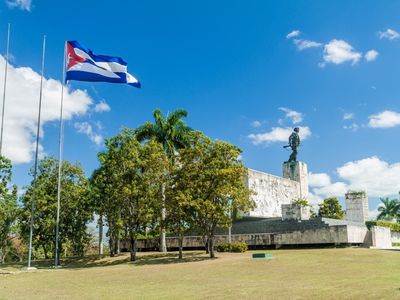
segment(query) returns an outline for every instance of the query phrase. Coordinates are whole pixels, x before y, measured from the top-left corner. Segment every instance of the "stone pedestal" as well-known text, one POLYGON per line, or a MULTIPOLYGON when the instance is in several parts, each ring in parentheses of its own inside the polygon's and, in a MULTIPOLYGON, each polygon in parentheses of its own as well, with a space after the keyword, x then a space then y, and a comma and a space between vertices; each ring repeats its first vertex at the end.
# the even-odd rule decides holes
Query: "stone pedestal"
POLYGON ((366 192, 362 191, 348 191, 345 196, 346 210, 346 220, 355 222, 364 223, 368 220, 368 198, 366 192))
POLYGON ((303 162, 295 161, 297 162, 285 162, 283 165, 283 177, 300 183, 299 188, 299 198, 306 199, 308 199, 308 170, 307 165, 303 162))
POLYGON ((309 220, 311 215, 310 211, 310 207, 296 204, 283 204, 282 207, 282 220, 309 220))
POLYGON ((388 249, 392 248, 391 232, 390 228, 377 226, 373 226, 371 229, 372 237, 372 246, 376 248, 384 249, 388 249))

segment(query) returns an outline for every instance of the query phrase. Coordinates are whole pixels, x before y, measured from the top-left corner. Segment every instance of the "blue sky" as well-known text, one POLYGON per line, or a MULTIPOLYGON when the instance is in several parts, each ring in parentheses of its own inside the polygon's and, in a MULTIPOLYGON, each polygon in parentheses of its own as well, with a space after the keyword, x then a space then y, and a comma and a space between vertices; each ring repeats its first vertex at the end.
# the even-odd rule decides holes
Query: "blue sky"
MULTIPOLYGON (((136 127, 151 118, 153 109, 160 108, 166 113, 181 107, 189 111, 188 124, 212 137, 234 143, 242 149, 244 162, 250 168, 280 175, 282 163, 290 153, 282 149, 289 128, 300 125, 307 136, 303 143, 299 159, 308 163, 313 202, 331 195, 342 196, 347 189, 366 189, 370 196, 370 211, 374 210, 379 202, 378 196, 396 195, 400 188, 400 166, 398 137, 400 132, 400 33, 400 2, 393 1, 232 1, 121 1, 112 6, 109 1, 71 1, 61 4, 57 1, 0 0, 0 52, 5 54, 5 40, 8 21, 12 24, 11 44, 12 70, 15 74, 15 82, 8 85, 9 96, 6 109, 13 110, 5 127, 8 153, 17 157, 13 180, 21 187, 29 182, 28 170, 32 165, 32 150, 35 107, 39 93, 37 78, 24 68, 39 72, 43 33, 47 36, 45 77, 61 80, 63 44, 65 40, 77 40, 97 53, 123 57, 128 63, 128 70, 142 82, 142 89, 117 84, 73 82, 69 84, 69 114, 66 120, 64 158, 73 161, 80 161, 88 175, 97 165, 96 153, 103 149, 102 139, 115 135, 122 126, 136 127), (30 105, 34 105, 20 117, 19 112, 30 105), (31 120, 27 126, 24 122, 25 117, 31 120), (20 154, 17 145, 26 152, 20 154), (70 90, 82 90, 75 94, 70 90)), ((56 82, 49 81, 45 104, 50 107, 44 122, 42 144, 44 153, 56 155, 58 138, 57 108, 58 103, 56 82)), ((0 70, 0 84, 5 79, 0 70)))

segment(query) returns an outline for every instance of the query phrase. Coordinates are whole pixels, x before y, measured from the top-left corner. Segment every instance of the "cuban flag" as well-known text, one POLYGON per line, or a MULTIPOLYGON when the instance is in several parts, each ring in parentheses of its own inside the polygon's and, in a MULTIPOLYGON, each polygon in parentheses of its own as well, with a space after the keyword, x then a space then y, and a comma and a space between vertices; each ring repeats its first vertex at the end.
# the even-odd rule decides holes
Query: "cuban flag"
POLYGON ((103 55, 96 55, 89 49, 83 46, 76 41, 68 41, 67 43, 66 56, 67 61, 66 72, 66 80, 98 82, 123 83, 128 84, 140 88, 141 84, 136 78, 127 72, 127 63, 122 58, 103 55))

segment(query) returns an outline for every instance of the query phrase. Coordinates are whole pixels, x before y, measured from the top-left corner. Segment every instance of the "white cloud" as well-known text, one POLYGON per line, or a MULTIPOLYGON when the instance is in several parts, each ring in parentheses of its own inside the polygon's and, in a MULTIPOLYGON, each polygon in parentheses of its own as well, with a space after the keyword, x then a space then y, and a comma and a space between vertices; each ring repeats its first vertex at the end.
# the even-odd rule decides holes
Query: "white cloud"
POLYGON ((343 120, 350 120, 354 118, 354 113, 344 113, 343 116, 343 120))
POLYGON ((321 187, 332 184, 331 183, 331 180, 328 174, 324 173, 315 173, 315 174, 310 172, 308 177, 309 185, 313 187, 321 187))
POLYGON ((301 113, 288 108, 282 107, 278 108, 286 114, 286 118, 289 118, 292 122, 293 124, 297 124, 303 121, 303 114, 301 113))
POLYGON ((386 39, 391 40, 398 39, 400 36, 400 34, 394 30, 389 28, 387 30, 382 32, 381 30, 378 34, 378 35, 380 39, 386 39))
POLYGON ((343 197, 347 190, 365 190, 370 197, 383 197, 396 195, 400 189, 400 163, 389 164, 375 156, 364 159, 349 162, 336 169, 339 179, 339 181, 333 183, 329 175, 325 173, 310 174, 309 181, 313 197, 321 199, 332 196, 337 197, 343 197))
MULTIPOLYGON (((81 133, 86 134, 92 142, 96 144, 98 146, 102 144, 104 139, 103 140, 103 136, 100 134, 96 133, 92 125, 87 122, 76 122, 74 125, 74 126, 80 134, 81 133)), ((99 123, 98 123, 95 125, 99 128, 101 128, 101 124, 99 123)))
POLYGON ((321 43, 313 41, 308 40, 296 39, 293 41, 294 43, 300 51, 306 49, 310 48, 321 47, 322 45, 321 43))
POLYGON ((31 11, 32 4, 32 0, 6 0, 6 3, 9 8, 18 8, 22 10, 31 11))
POLYGON ((110 106, 103 100, 102 101, 96 104, 94 108, 94 111, 97 112, 107 112, 111 110, 110 106))
MULTIPOLYGON (((254 145, 265 144, 271 143, 274 142, 287 142, 289 137, 293 130, 293 128, 289 127, 274 127, 271 131, 263 133, 256 134, 252 134, 248 135, 248 136, 254 145)), ((311 131, 309 127, 300 127, 299 126, 300 130, 299 134, 301 139, 304 140, 311 136, 311 131)))
POLYGON ((262 126, 262 122, 261 122, 257 120, 256 120, 252 122, 251 123, 250 125, 255 128, 258 128, 262 126))
MULTIPOLYGON (((359 61, 362 55, 360 52, 356 52, 351 45, 343 40, 332 39, 329 43, 324 46, 324 53, 323 58, 326 64, 327 63, 339 64, 350 61, 355 64, 359 61)), ((324 67, 324 64, 320 66, 324 67)))
MULTIPOLYGON (((12 160, 13 164, 26 163, 31 161, 35 148, 35 142, 37 126, 37 119, 39 98, 40 76, 38 73, 27 67, 16 67, 9 65, 8 73, 4 128, 3 154, 12 160)), ((57 80, 45 78, 43 84, 43 91, 41 129, 41 135, 43 138, 43 126, 48 123, 59 119, 60 107, 61 83, 57 80)), ((64 119, 69 120, 78 115, 84 115, 88 110, 93 101, 86 91, 80 90, 73 90, 69 88, 64 88, 64 119)), ((0 70, 4 70, 5 60, 0 54, 0 70)), ((3 87, 4 81, 4 77, 0 76, 0 86, 3 87)))
POLYGON ((400 113, 392 111, 385 111, 369 116, 369 121, 368 126, 374 128, 387 128, 394 127, 400 125, 400 113))
POLYGON ((288 34, 287 34, 286 38, 289 39, 293 38, 294 37, 298 36, 302 33, 298 30, 293 30, 293 31, 288 34))
POLYGON ((361 126, 356 123, 353 123, 349 125, 344 125, 343 128, 349 130, 356 132, 360 127, 361 126))
POLYGON ((375 50, 371 49, 373 50, 370 50, 366 53, 364 57, 365 57, 366 61, 370 62, 376 60, 377 56, 378 58, 379 53, 375 50))

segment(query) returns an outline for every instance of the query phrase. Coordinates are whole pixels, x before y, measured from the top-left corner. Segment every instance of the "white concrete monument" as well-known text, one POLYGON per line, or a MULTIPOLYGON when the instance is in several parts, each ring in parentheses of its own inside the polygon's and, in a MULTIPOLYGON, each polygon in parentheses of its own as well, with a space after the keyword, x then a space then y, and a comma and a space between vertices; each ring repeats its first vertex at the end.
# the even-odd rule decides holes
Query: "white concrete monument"
POLYGON ((306 199, 308 198, 308 170, 307 165, 303 162, 296 161, 294 162, 285 162, 283 165, 283 177, 299 183, 299 198, 306 199))
POLYGON ((346 212, 346 220, 361 223, 365 223, 368 219, 368 199, 367 195, 365 191, 349 191, 345 194, 346 212))

